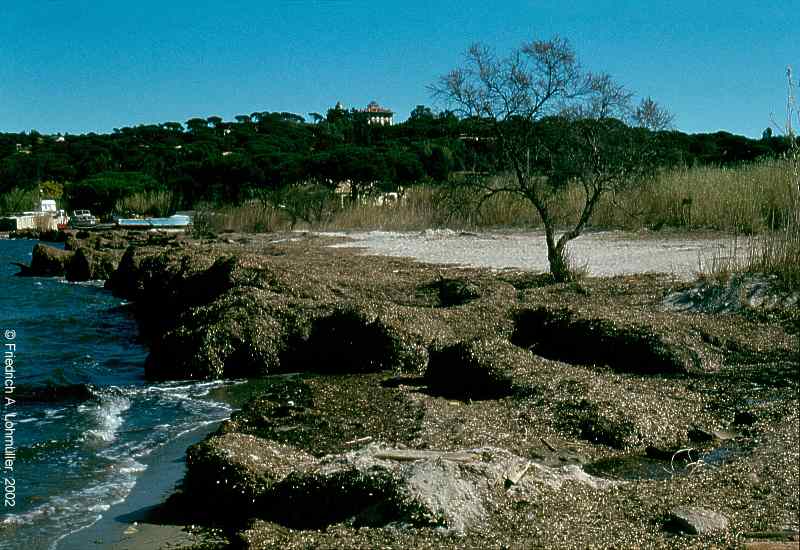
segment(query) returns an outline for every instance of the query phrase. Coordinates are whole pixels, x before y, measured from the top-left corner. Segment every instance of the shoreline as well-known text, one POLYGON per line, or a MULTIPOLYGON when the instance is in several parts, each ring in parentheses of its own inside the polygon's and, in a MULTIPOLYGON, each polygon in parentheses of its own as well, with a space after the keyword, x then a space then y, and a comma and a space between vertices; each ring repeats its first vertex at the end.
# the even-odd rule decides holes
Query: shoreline
POLYGON ((114 549, 149 549, 160 548, 166 544, 190 545, 199 541, 196 535, 188 534, 182 526, 159 523, 157 511, 173 492, 185 473, 185 461, 186 449, 191 445, 201 441, 218 427, 218 422, 197 429, 174 440, 157 449, 144 460, 147 468, 138 478, 134 487, 124 501, 114 505, 102 514, 102 518, 91 526, 63 538, 57 544, 57 550, 88 550, 93 548, 114 549))
MULTIPOLYGON (((199 443, 216 431, 225 420, 221 420, 197 428, 161 446, 142 461, 148 467, 138 478, 134 487, 124 501, 110 507, 95 524, 66 536, 57 543, 57 550, 90 550, 94 548, 116 550, 150 550, 166 547, 183 548, 209 542, 208 533, 196 530, 192 532, 187 525, 171 520, 170 511, 165 505, 182 481, 186 471, 186 451, 193 445, 199 443)), ((228 404, 236 410, 259 392, 263 386, 258 380, 250 381, 232 381, 224 386, 211 390, 209 397, 214 400, 228 404)))
MULTIPOLYGON (((776 321, 670 311, 663 306, 665 296, 691 287, 668 276, 643 275, 590 278, 560 285, 532 272, 437 265, 331 247, 332 240, 312 234, 274 241, 275 236, 232 235, 225 238, 128 249, 108 283, 111 288, 136 304, 140 331, 152 340, 145 373, 153 380, 250 377, 258 382, 215 389, 211 397, 246 406, 192 449, 179 505, 205 515, 210 525, 227 528, 246 548, 387 546, 546 545, 569 541, 574 545, 691 544, 664 521, 692 502, 723 516, 724 525, 697 540, 699 544, 737 544, 758 525, 797 532, 797 504, 785 489, 797 480, 796 430, 773 420, 797 415, 790 357, 797 340, 776 321), (652 461, 672 468, 676 449, 696 448, 711 466, 695 471, 681 462, 668 479, 630 477, 624 460, 652 461), (733 500, 761 501, 762 485, 771 492, 762 509, 731 507, 733 500), (609 498, 627 502, 621 509, 603 503, 609 498)), ((124 504, 107 512, 108 522, 84 533, 83 544, 92 539, 144 549, 159 537, 188 544, 179 528, 143 522, 130 529, 149 506, 132 494, 124 504)), ((154 498, 152 487, 170 488, 162 471, 155 469, 134 493, 154 498)), ((174 448, 173 466, 187 454, 174 448)))
MULTIPOLYGON (((94 548, 117 550, 150 550, 154 548, 191 546, 208 542, 208 534, 201 531, 190 532, 182 522, 174 521, 166 503, 181 483, 186 472, 186 452, 188 448, 214 433, 225 420, 221 420, 197 428, 163 445, 151 453, 143 462, 148 467, 139 477, 130 493, 123 502, 114 505, 102 514, 102 518, 91 526, 66 536, 58 542, 57 550, 90 550, 94 548)), ((235 411, 260 391, 262 384, 257 381, 234 381, 210 391, 209 398, 230 405, 235 411)))

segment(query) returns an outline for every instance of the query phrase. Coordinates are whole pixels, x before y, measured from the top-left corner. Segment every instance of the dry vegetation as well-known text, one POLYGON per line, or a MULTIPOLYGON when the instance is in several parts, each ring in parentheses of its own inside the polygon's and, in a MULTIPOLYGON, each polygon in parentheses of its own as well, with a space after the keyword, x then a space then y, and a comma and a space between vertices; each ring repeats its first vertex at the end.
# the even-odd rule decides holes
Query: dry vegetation
MULTIPOLYGON (((666 170, 641 186, 603 197, 591 222, 595 228, 622 229, 631 231, 676 228, 689 231, 712 230, 728 232, 751 251, 744 262, 725 258, 716 258, 700 269, 720 279, 735 271, 757 272, 774 274, 791 287, 800 285, 800 232, 798 228, 798 193, 793 159, 771 160, 735 167, 701 167, 666 170)), ((379 205, 369 202, 338 208, 338 201, 330 201, 327 212, 315 223, 304 222, 294 223, 287 213, 266 203, 258 202, 215 210, 201 209, 197 225, 200 232, 268 232, 292 229, 343 230, 362 230, 373 229, 405 231, 439 227, 458 229, 535 228, 538 219, 530 203, 514 195, 496 195, 478 207, 479 195, 467 186, 440 188, 420 186, 408 189, 402 199, 394 203, 379 205)), ((580 186, 572 186, 553 199, 552 206, 558 223, 567 225, 577 217, 583 202, 580 186)))

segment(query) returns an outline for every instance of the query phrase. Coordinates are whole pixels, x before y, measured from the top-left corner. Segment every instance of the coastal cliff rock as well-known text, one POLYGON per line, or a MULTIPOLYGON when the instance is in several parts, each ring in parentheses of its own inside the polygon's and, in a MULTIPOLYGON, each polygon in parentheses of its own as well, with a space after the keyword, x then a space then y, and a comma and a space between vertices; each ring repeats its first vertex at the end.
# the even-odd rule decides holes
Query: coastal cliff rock
POLYGON ((73 252, 63 250, 39 243, 37 243, 33 248, 31 265, 28 274, 34 276, 61 276, 65 274, 67 267, 73 256, 73 252))
POLYGON ((104 252, 86 247, 80 247, 77 248, 66 266, 65 275, 67 280, 72 281, 107 280, 117 267, 121 255, 110 252, 104 252))

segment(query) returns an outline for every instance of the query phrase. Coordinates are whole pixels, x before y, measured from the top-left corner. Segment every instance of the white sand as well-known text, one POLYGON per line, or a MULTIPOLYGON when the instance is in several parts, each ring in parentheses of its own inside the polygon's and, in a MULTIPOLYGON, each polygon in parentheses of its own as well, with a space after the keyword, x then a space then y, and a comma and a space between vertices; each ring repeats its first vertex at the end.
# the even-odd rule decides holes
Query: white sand
MULTIPOLYGON (((543 272, 548 270, 546 245, 543 232, 465 233, 445 229, 406 233, 378 231, 345 233, 323 233, 323 235, 346 237, 351 241, 332 245, 336 247, 359 247, 371 254, 414 258, 424 262, 500 269, 512 268, 543 272)), ((590 275, 601 276, 651 272, 670 273, 681 279, 691 280, 695 277, 701 265, 706 266, 715 258, 729 257, 735 252, 740 255, 745 253, 747 244, 740 239, 736 244, 731 237, 689 237, 685 234, 664 235, 655 233, 638 234, 613 231, 588 233, 571 242, 568 246, 576 265, 588 267, 590 275)))

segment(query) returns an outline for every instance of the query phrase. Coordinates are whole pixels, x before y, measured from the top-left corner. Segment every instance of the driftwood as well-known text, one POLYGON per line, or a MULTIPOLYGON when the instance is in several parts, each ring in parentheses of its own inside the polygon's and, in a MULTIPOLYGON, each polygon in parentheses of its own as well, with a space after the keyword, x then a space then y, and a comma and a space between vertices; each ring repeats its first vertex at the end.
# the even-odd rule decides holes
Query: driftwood
POLYGON ((351 445, 368 442, 372 440, 372 436, 368 436, 360 438, 359 438, 345 442, 344 445, 351 445))
POLYGON ((435 451, 394 449, 377 452, 374 458, 403 462, 430 459, 440 459, 455 462, 472 462, 481 459, 481 454, 470 452, 449 452, 435 451))

